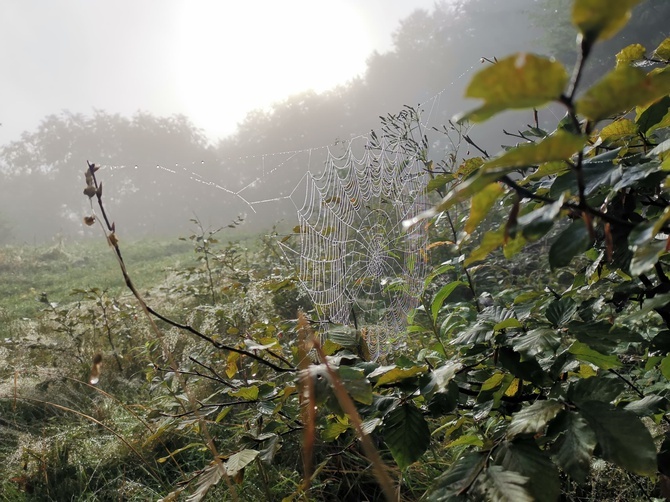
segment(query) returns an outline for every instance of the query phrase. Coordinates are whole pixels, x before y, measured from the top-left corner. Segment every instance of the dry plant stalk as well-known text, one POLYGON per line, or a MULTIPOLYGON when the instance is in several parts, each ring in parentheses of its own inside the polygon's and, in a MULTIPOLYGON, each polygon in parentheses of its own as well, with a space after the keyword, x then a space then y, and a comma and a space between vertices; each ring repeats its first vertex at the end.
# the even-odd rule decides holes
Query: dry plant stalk
POLYGON ((301 410, 301 418, 304 425, 303 440, 303 466, 304 478, 302 488, 306 493, 309 489, 313 474, 312 469, 313 449, 316 431, 316 403, 314 391, 314 383, 309 374, 309 367, 311 363, 308 354, 312 347, 312 335, 307 321, 304 314, 300 312, 298 318, 298 355, 300 372, 298 382, 300 410, 301 410))
MULTIPOLYGON (((382 490, 387 501, 392 502, 397 500, 396 489, 385 465, 370 438, 363 430, 363 422, 354 403, 336 371, 329 365, 326 354, 323 350, 319 341, 315 336, 304 313, 300 312, 298 318, 299 335, 305 337, 302 344, 306 357, 307 347, 315 350, 325 367, 335 395, 343 411, 348 415, 360 441, 365 454, 372 465, 374 475, 382 490)), ((310 418, 315 422, 315 406, 310 406, 313 413, 310 418)), ((310 366, 306 358, 301 358, 301 364, 306 361, 306 367, 310 366)), ((311 450, 312 444, 310 444, 310 457, 309 461, 311 466, 311 450)), ((307 450, 303 454, 307 456, 307 450)), ((311 439, 313 443, 313 432, 311 439)), ((304 476, 307 478, 307 471, 304 476)), ((311 383, 311 378, 307 377, 311 383)))

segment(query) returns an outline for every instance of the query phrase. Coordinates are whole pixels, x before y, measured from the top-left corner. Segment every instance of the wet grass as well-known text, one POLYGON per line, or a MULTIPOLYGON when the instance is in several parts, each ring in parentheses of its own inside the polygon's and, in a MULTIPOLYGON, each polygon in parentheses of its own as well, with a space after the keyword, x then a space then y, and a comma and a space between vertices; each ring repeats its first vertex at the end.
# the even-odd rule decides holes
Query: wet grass
MULTIPOLYGON (((46 307, 40 298, 53 302, 66 303, 72 300, 71 295, 73 290, 95 288, 107 290, 112 294, 119 294, 126 288, 111 248, 105 242, 89 240, 80 242, 64 243, 48 247, 10 246, 0 248, 0 314, 5 321, 35 317, 46 307)), ((123 242, 124 259, 131 275, 140 289, 147 289, 163 282, 172 269, 194 263, 195 257, 191 243, 167 238, 162 240, 151 239, 123 242)))

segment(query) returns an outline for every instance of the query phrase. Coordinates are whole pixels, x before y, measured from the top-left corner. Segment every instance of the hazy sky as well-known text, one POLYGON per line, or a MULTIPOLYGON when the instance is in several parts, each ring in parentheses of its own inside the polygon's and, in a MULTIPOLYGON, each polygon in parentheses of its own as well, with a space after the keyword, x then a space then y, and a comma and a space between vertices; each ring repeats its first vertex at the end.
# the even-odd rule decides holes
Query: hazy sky
POLYGON ((347 81, 364 71, 366 58, 375 50, 382 52, 390 49, 391 35, 400 20, 417 8, 431 9, 435 0, 119 0, 63 0, 56 2, 23 0, 2 2, 0 17, 2 78, 0 84, 0 144, 18 138, 22 131, 33 129, 45 115, 66 110, 88 114, 95 108, 130 115, 140 109, 159 115, 182 113, 188 116, 213 139, 229 134, 249 111, 310 88, 319 91, 347 81))

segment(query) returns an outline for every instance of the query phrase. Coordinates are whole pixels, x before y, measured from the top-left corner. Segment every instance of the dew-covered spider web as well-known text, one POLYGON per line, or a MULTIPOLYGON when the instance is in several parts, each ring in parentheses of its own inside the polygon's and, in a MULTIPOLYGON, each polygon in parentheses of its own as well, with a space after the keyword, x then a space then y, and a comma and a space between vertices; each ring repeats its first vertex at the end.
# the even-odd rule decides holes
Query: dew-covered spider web
POLYGON ((425 269, 426 232, 421 224, 406 230, 401 223, 427 209, 426 186, 428 176, 424 165, 413 153, 402 148, 401 144, 373 136, 359 138, 349 143, 342 154, 329 153, 322 173, 307 172, 303 179, 304 203, 298 209, 299 244, 286 248, 298 268, 300 279, 316 308, 320 321, 358 327, 366 340, 371 356, 375 358, 389 351, 398 335, 404 331, 409 310, 415 307, 422 288, 425 269))

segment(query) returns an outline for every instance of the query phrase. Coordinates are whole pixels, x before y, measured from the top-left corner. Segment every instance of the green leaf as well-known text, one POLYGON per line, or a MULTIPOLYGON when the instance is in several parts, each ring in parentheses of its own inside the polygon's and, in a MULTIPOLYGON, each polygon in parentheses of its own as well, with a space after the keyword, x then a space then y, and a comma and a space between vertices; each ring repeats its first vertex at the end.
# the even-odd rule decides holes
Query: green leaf
POLYGON ((670 36, 669 38, 664 39, 655 50, 653 54, 653 57, 665 60, 667 61, 670 60, 670 36))
POLYGON ((587 478, 593 453, 597 444, 596 435, 583 417, 572 411, 564 411, 548 427, 547 435, 557 437, 549 449, 552 459, 572 478, 579 484, 583 483, 587 478))
POLYGON ((499 466, 491 466, 485 470, 480 478, 480 484, 479 488, 483 491, 486 500, 498 502, 533 502, 535 499, 528 492, 525 487, 529 479, 516 472, 506 470, 499 466))
POLYGON ((641 0, 618 0, 615 2, 608 0, 575 0, 572 13, 572 23, 577 26, 583 36, 589 43, 610 38, 618 32, 627 22, 631 14, 631 8, 635 6, 641 0))
POLYGON ((591 247, 592 241, 587 227, 584 221, 580 219, 573 222, 556 238, 551 247, 549 253, 549 263, 552 269, 567 266, 574 257, 586 251, 591 247))
POLYGON ((670 96, 667 95, 648 106, 644 107, 639 107, 636 111, 636 118, 635 122, 641 132, 648 135, 655 130, 670 125, 670 96))
POLYGON ((461 362, 448 361, 447 363, 431 371, 427 376, 428 381, 421 387, 421 394, 426 396, 428 398, 434 394, 447 392, 449 383, 456 374, 463 366, 461 362))
POLYGON ((452 448, 465 445, 470 446, 475 446, 482 447, 484 443, 480 437, 476 435, 472 434, 467 434, 461 436, 445 445, 446 448, 452 448))
POLYGON ((248 449, 245 449, 230 456, 225 464, 227 476, 234 476, 241 470, 254 460, 258 455, 260 451, 248 449))
POLYGON ((321 431, 320 435, 322 440, 326 442, 330 442, 334 441, 343 433, 349 429, 349 424, 338 420, 336 420, 328 423, 321 431))
POLYGON ((524 215, 519 217, 517 221, 517 232, 520 232, 526 240, 532 242, 544 236, 552 227, 555 219, 559 216, 565 196, 561 195, 557 201, 553 203, 545 205, 524 215))
POLYGON ((434 323, 436 321, 440 310, 442 307, 444 302, 449 296, 458 286, 465 285, 462 281, 454 281, 447 284, 442 287, 435 296, 432 302, 431 306, 431 310, 433 321, 434 323))
POLYGON ((372 404, 373 400, 372 387, 370 382, 362 369, 341 365, 338 369, 338 373, 348 392, 354 400, 360 403, 368 405, 372 404))
POLYGON ((669 403, 665 397, 653 394, 649 394, 644 397, 636 401, 631 402, 625 405, 624 409, 636 414, 638 416, 648 416, 657 414, 664 411, 667 411, 669 403))
POLYGON ((545 316, 554 327, 561 327, 568 323, 572 318, 578 309, 578 305, 572 298, 565 296, 552 302, 546 309, 545 316))
POLYGON ((666 380, 670 380, 670 356, 665 356, 662 360, 660 364, 660 368, 662 374, 666 380))
POLYGON ((250 386, 248 387, 243 387, 236 391, 230 393, 230 396, 250 401, 253 401, 257 399, 259 394, 259 388, 256 386, 250 386))
POLYGON ((554 400, 549 399, 547 400, 539 400, 515 414, 507 430, 507 437, 511 439, 520 434, 534 434, 543 432, 548 423, 555 418, 558 413, 565 408, 563 404, 554 400))
POLYGON ((430 192, 442 189, 448 183, 455 179, 454 175, 450 173, 445 174, 441 174, 431 179, 428 183, 426 187, 426 191, 430 192))
POLYGON ((500 156, 487 162, 482 166, 482 170, 486 172, 491 172, 496 169, 513 167, 517 168, 537 165, 546 162, 569 160, 574 154, 583 148, 586 143, 586 138, 563 131, 559 131, 538 143, 523 144, 513 148, 505 152, 500 156))
POLYGON ((505 191, 502 185, 495 183, 497 184, 490 184, 474 195, 471 200, 471 206, 469 216, 465 226, 465 231, 471 234, 484 219, 495 202, 505 191))
POLYGON ((421 412, 413 403, 409 402, 394 409, 385 416, 382 435, 392 454, 394 459, 400 468, 404 469, 420 458, 430 444, 430 430, 421 412))
POLYGON ((568 74, 564 67, 554 60, 526 53, 519 53, 499 61, 495 64, 480 71, 473 77, 466 91, 466 97, 483 99, 485 103, 481 107, 455 119, 460 122, 468 120, 474 122, 481 122, 504 110, 537 107, 554 100, 558 100, 568 81, 568 74))
POLYGON ((505 470, 517 472, 528 479, 526 488, 535 501, 557 501, 560 495, 560 484, 558 470, 545 453, 539 449, 534 440, 530 439, 523 440, 504 441, 496 453, 495 458, 495 464, 502 466, 505 470))
POLYGON ((640 44, 631 44, 620 51, 616 56, 616 68, 625 65, 629 65, 633 62, 643 59, 646 51, 645 47, 640 44))
POLYGON ((576 102, 577 112, 591 120, 598 121, 629 110, 634 107, 648 104, 657 100, 670 92, 670 71, 653 72, 648 74, 641 69, 628 66, 623 66, 612 71, 588 90, 576 102))
POLYGON ((570 384, 567 394, 567 399, 571 402, 578 404, 589 401, 598 400, 609 403, 615 400, 624 390, 624 384, 621 380, 610 375, 611 376, 598 376, 587 378, 583 378, 570 384))
POLYGON ((634 276, 638 276, 651 270, 655 266, 659 259, 666 251, 666 241, 655 241, 648 244, 636 247, 633 253, 630 265, 630 274, 634 276))
POLYGON ((622 366, 622 364, 619 360, 616 355, 604 355, 592 349, 585 344, 578 341, 576 341, 569 347, 569 352, 574 355, 576 359, 591 363, 605 370, 617 368, 622 366))
POLYGON ((634 413, 628 411, 617 409, 608 404, 598 401, 590 401, 580 405, 580 413, 588 423, 595 433, 598 443, 598 449, 596 453, 604 459, 612 462, 627 470, 640 475, 653 475, 656 471, 656 448, 653 440, 648 430, 640 421, 634 413))
POLYGON ((537 355, 546 351, 555 351, 560 344, 560 338, 554 330, 546 328, 537 328, 513 339, 512 344, 513 349, 522 355, 524 359, 530 359, 537 355))
POLYGON ((629 234, 628 241, 630 245, 634 250, 637 246, 641 246, 650 242, 661 230, 670 217, 670 208, 666 208, 659 217, 650 221, 638 224, 629 234))

